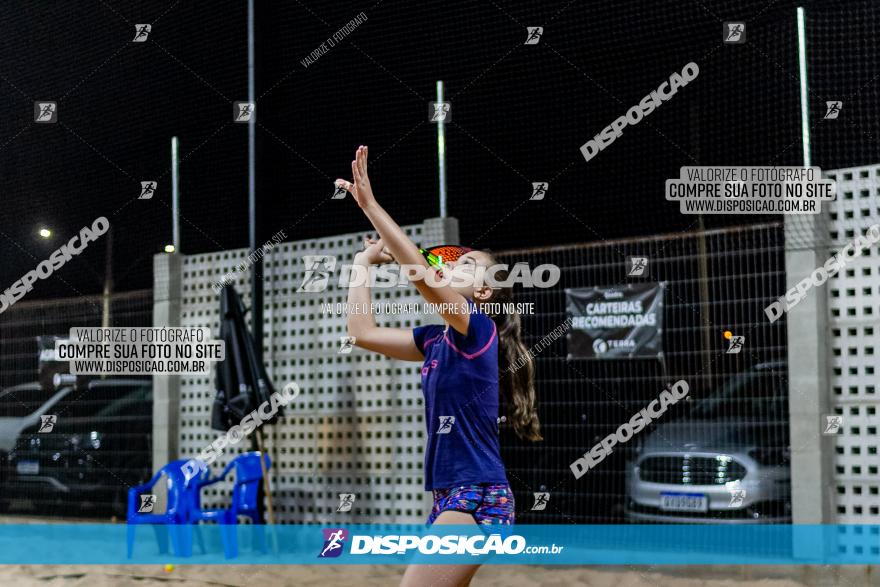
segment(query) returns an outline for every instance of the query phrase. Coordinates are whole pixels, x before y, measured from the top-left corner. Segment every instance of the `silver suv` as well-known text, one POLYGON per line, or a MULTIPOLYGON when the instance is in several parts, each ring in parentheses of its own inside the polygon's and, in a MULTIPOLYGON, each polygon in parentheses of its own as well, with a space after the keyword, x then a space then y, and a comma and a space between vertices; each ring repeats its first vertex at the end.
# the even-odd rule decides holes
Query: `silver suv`
POLYGON ((636 448, 637 457, 627 465, 627 495, 625 509, 627 520, 637 523, 791 523, 787 390, 787 372, 785 363, 763 363, 735 376, 715 394, 698 402, 685 419, 658 425, 636 448))

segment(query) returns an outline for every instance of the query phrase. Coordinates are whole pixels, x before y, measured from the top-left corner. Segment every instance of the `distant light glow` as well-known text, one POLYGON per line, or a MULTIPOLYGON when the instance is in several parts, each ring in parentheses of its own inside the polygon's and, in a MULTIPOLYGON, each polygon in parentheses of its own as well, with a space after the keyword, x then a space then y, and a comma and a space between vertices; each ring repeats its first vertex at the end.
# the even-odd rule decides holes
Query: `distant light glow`
POLYGON ((41 228, 39 231, 39 236, 43 238, 50 238, 52 235, 52 231, 46 228, 41 228))
POLYGON ((173 253, 175 252, 175 248, 173 244, 167 244, 166 246, 165 244, 164 251, 167 253, 173 253))

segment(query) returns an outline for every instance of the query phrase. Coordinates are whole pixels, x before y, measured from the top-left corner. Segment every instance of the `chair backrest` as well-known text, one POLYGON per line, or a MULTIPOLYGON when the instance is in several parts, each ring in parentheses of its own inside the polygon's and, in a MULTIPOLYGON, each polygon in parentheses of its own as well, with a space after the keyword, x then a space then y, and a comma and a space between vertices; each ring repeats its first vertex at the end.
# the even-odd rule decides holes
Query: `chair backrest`
MULTIPOLYGON (((263 478, 259 452, 250 452, 237 456, 233 461, 236 473, 236 477, 232 498, 233 504, 231 508, 235 511, 257 511, 260 487, 263 478)), ((272 464, 268 454, 263 454, 267 472, 272 464)))
MULTIPOLYGON (((211 478, 209 466, 204 465, 205 469, 198 469, 194 475, 191 471, 188 476, 185 472, 187 493, 189 496, 189 500, 188 507, 193 511, 201 509, 201 489, 211 478)), ((186 461, 188 463, 192 465, 193 461, 186 461)))
MULTIPOLYGON (((181 459, 170 462, 161 468, 153 477, 147 486, 151 488, 164 476, 166 480, 167 494, 167 505, 165 515, 178 517, 187 515, 189 510, 193 505, 192 487, 183 470, 184 465, 190 461, 181 459)), ((129 517, 141 515, 136 511, 129 511, 129 517)))
POLYGON ((182 468, 187 461, 182 459, 169 462, 160 471, 167 479, 168 512, 185 509, 189 504, 187 489, 187 480, 182 468))

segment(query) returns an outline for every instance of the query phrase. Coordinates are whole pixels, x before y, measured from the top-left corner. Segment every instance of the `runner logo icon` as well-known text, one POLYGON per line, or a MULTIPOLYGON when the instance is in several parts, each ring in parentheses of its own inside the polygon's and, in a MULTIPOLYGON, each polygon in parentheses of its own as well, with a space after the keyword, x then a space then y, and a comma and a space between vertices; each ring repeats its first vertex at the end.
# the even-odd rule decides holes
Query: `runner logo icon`
POLYGON ((344 544, 348 537, 348 531, 340 528, 322 529, 324 539, 323 546, 318 558, 330 558, 339 557, 342 553, 344 549, 344 544))
POLYGON ((455 416, 439 416, 439 426, 436 433, 439 434, 447 434, 451 432, 452 428, 455 423, 455 416))

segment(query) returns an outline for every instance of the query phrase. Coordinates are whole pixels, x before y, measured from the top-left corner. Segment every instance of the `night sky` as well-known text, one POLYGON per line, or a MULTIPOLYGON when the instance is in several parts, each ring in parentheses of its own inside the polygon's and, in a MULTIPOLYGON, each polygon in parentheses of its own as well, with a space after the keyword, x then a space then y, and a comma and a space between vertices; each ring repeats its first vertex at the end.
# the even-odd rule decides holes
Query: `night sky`
MULTIPOLYGON (((695 218, 679 214, 677 205, 663 200, 664 180, 676 176, 681 165, 797 165, 801 162, 795 5, 807 8, 814 164, 827 168, 878 163, 880 59, 875 39, 878 11, 869 2, 709 1, 693 2, 597 1, 553 2, 265 2, 257 1, 257 111, 259 232, 264 241, 281 229, 293 240, 367 229, 368 224, 351 199, 331 200, 333 179, 349 175, 352 155, 359 144, 370 145, 372 182, 378 199, 402 225, 437 215, 436 127, 427 120, 436 80, 445 81, 453 115, 447 130, 449 214, 459 218, 463 243, 499 250, 693 230, 695 218), (691 60, 700 66, 699 77, 587 163, 578 148, 691 60), (300 62, 360 12, 368 19, 308 67, 300 62), (723 20, 747 23, 747 42, 741 45, 722 44, 723 20), (843 99, 843 115, 839 121, 822 121, 825 100, 843 99), (546 199, 529 202, 532 181, 551 182, 546 199), (525 46, 528 26, 545 27, 539 44, 525 46)), ((182 252, 189 254, 247 246, 247 125, 233 123, 233 102, 246 100, 246 2, 100 2, 7 2, 0 24, 0 97, 6 114, 0 121, 0 290, 5 289, 96 217, 107 216, 113 228, 113 270, 117 291, 151 287, 153 257, 171 240, 170 137, 181 140, 182 252), (34 101, 58 101, 58 123, 34 124, 34 101), (158 191, 152 200, 137 200, 142 180, 158 180, 158 191), (153 25, 147 42, 131 43, 140 22, 153 25), (54 239, 41 240, 36 233, 44 225, 55 231, 54 239)), ((105 240, 100 240, 27 295, 29 299, 99 293, 104 273, 105 240)), ((708 227, 768 220, 755 216, 708 216, 708 227)))

